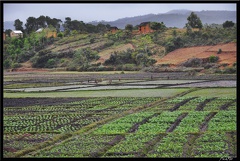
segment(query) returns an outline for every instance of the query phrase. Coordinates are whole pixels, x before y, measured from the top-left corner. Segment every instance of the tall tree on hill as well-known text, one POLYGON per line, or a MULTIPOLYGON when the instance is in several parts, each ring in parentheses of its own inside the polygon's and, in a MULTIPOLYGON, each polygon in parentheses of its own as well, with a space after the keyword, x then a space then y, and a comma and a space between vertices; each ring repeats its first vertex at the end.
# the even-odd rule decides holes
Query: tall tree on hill
POLYGON ((125 30, 132 31, 133 29, 133 25, 132 24, 128 24, 125 26, 125 30))
POLYGON ((190 16, 187 18, 188 22, 186 25, 187 27, 187 24, 191 26, 193 28, 197 28, 202 29, 203 26, 201 21, 200 18, 197 16, 198 15, 193 12, 191 12, 190 16))
POLYGON ((37 28, 44 28, 46 27, 46 17, 42 15, 40 16, 36 19, 37 23, 37 27, 38 26, 37 28))
POLYGON ((36 31, 38 28, 37 22, 35 17, 29 17, 26 21, 25 28, 26 26, 26 31, 29 35, 32 31, 36 31))
POLYGON ((230 21, 225 21, 223 24, 223 28, 229 28, 234 26, 234 22, 230 21))
POLYGON ((161 23, 157 22, 151 22, 150 25, 151 29, 156 30, 158 31, 163 29, 167 27, 165 25, 162 21, 161 23))
POLYGON ((71 24, 71 18, 70 17, 66 17, 65 20, 64 25, 63 23, 64 30, 71 30, 72 26, 71 28, 72 25, 71 24))
POLYGON ((23 24, 23 22, 18 19, 17 18, 14 22, 15 30, 19 30, 23 31, 24 30, 22 26, 23 24))

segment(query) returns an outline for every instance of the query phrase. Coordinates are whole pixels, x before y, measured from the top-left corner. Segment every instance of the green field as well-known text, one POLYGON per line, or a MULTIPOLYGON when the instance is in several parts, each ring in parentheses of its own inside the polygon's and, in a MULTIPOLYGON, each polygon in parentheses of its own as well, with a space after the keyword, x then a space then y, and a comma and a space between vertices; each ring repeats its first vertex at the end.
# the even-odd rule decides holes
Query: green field
POLYGON ((207 158, 211 157, 218 158, 226 157, 231 158, 236 157, 237 153, 236 132, 236 119, 237 99, 235 87, 173 87, 173 85, 188 84, 192 85, 197 82, 215 83, 210 80, 176 80, 169 80, 158 78, 150 80, 150 75, 131 73, 119 81, 117 73, 98 73, 88 72, 81 73, 67 72, 19 74, 4 77, 5 82, 3 96, 5 104, 3 110, 4 114, 3 121, 3 158, 73 158, 187 158, 207 158), (103 79, 98 84, 94 83, 94 78, 103 79), (114 77, 111 86, 108 80, 114 77), (90 83, 88 78, 92 78, 90 83))
POLYGON ((4 93, 4 98, 18 98, 23 97, 27 103, 29 97, 79 97, 83 98, 82 100, 54 105, 32 105, 21 107, 4 107, 3 146, 3 157, 26 157, 34 158, 39 157, 43 158, 54 157, 73 157, 126 158, 137 158, 141 157, 152 158, 160 157, 169 158, 183 158, 187 157, 196 158, 213 157, 217 158, 228 157, 236 157, 237 154, 236 149, 236 88, 212 88, 202 89, 177 88, 173 89, 114 90, 98 91, 51 92, 35 93, 4 93))

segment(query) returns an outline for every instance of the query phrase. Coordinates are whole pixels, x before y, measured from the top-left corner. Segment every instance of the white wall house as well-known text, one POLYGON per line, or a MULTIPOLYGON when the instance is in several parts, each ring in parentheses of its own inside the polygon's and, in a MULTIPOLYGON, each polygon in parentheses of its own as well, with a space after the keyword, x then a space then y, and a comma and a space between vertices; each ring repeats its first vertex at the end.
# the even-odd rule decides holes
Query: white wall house
POLYGON ((23 37, 23 32, 19 30, 15 30, 11 32, 10 36, 13 37, 23 37))

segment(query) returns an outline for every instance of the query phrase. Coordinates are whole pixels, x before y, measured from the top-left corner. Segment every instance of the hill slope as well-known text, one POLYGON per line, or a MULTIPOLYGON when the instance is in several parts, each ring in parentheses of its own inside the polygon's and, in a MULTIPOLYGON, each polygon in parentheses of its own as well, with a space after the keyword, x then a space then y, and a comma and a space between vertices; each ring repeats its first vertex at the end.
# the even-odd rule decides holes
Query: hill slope
POLYGON ((213 46, 202 46, 185 48, 181 48, 171 52, 162 58, 158 59, 156 64, 169 64, 178 65, 182 63, 191 58, 207 58, 213 55, 214 56, 218 56, 219 58, 218 64, 221 64, 226 63, 230 65, 231 65, 237 61, 236 58, 237 54, 236 49, 237 48, 236 43, 229 43, 225 44, 220 44, 213 46), (223 51, 219 54, 217 54, 217 53, 220 48, 223 51))

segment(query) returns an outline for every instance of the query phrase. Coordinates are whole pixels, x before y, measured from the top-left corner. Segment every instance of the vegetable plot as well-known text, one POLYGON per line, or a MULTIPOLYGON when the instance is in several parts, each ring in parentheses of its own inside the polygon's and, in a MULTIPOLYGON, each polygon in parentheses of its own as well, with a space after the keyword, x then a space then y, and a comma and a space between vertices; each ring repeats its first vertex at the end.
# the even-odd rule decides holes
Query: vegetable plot
POLYGON ((3 130, 3 157, 13 157, 17 156, 24 157, 100 157, 106 158, 111 157, 161 157, 165 158, 180 157, 236 157, 236 149, 237 145, 236 132, 236 98, 218 97, 211 101, 212 97, 188 97, 184 96, 176 97, 165 99, 154 97, 140 98, 142 97, 120 97, 88 98, 68 103, 64 103, 56 105, 34 105, 23 107, 4 107, 3 130), (196 110, 200 103, 202 105, 201 110, 196 110), (219 108, 227 104, 228 108, 224 109, 219 108), (206 100, 211 100, 205 104, 206 100))

